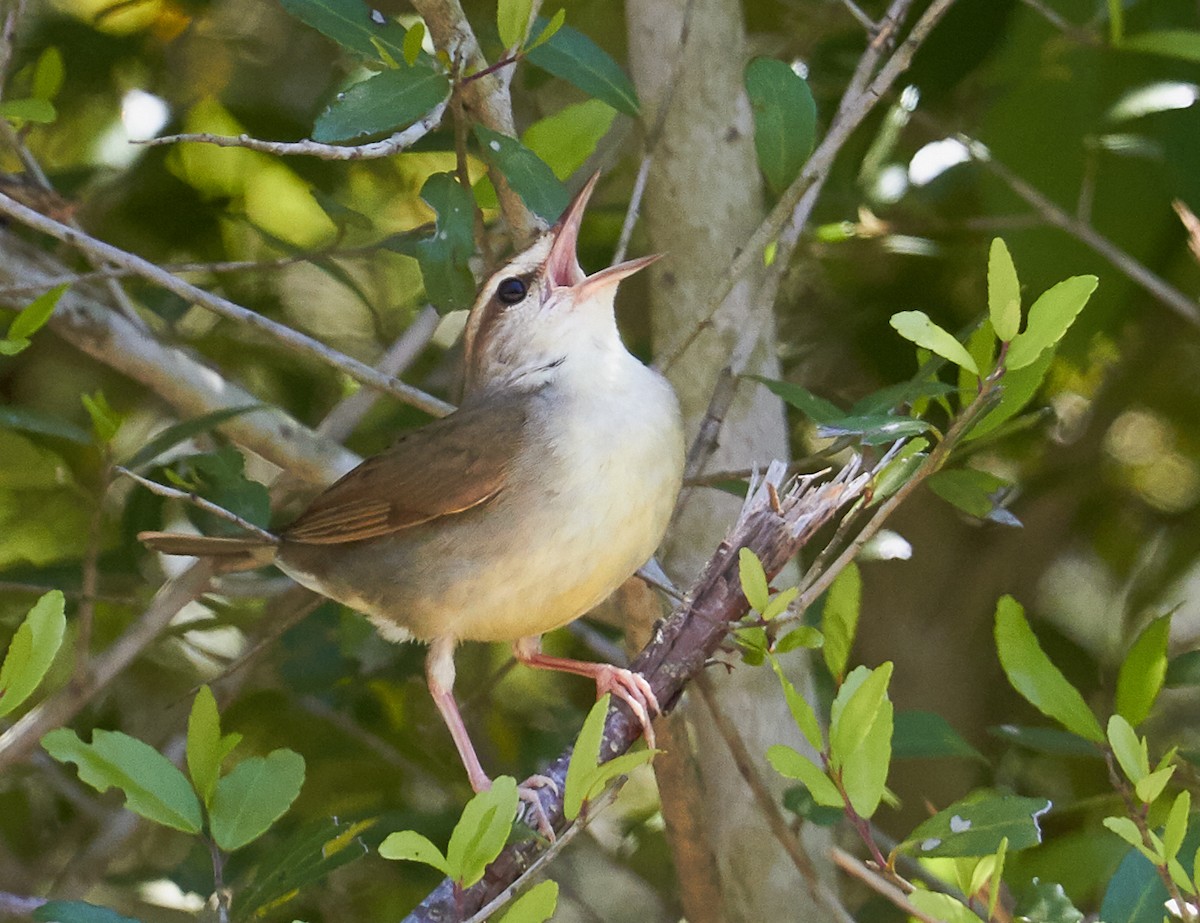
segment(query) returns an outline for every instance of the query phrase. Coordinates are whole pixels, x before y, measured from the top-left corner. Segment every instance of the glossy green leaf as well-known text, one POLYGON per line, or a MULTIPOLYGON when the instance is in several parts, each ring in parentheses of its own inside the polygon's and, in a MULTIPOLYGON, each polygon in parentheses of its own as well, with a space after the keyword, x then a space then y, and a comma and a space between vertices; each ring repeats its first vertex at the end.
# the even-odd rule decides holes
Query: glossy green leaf
POLYGON ((908 901, 921 912, 944 923, 979 923, 980 918, 976 913, 951 895, 922 889, 918 889, 907 896, 908 901))
POLYGON ((498 776, 489 789, 478 793, 468 802, 450 838, 446 852, 446 858, 449 869, 448 875, 463 887, 469 887, 482 878, 487 866, 499 855, 508 839, 517 811, 519 800, 518 785, 511 776, 498 776))
POLYGON ((497 27, 501 43, 508 49, 519 48, 524 42, 529 28, 533 4, 532 0, 497 0, 497 27))
POLYGON ((462 187, 452 174, 436 173, 429 177, 421 191, 421 197, 436 213, 436 222, 433 231, 429 233, 395 235, 384 242, 386 248, 414 257, 420 266, 428 298, 441 312, 469 308, 475 299, 476 287, 469 261, 474 252, 474 203, 470 191, 462 187))
POLYGON ((536 885, 515 900, 500 919, 499 923, 544 923, 552 917, 556 909, 559 889, 557 882, 550 880, 545 880, 536 885))
POLYGON ((744 74, 744 84, 754 113, 755 129, 755 146, 759 166, 772 192, 779 195, 796 179, 815 146, 816 128, 816 104, 806 80, 795 72, 787 63, 773 58, 759 57, 749 61, 744 74))
POLYGON ((54 105, 48 100, 36 98, 26 98, 22 99, 11 99, 0 101, 0 117, 17 121, 47 124, 54 122, 57 117, 57 111, 54 105))
POLYGON ((59 728, 45 735, 40 742, 49 755, 60 762, 77 764, 80 780, 102 792, 114 787, 123 791, 127 809, 155 822, 187 833, 198 833, 203 825, 200 804, 185 776, 164 756, 142 741, 119 732, 94 730, 91 744, 84 743, 71 729, 59 728))
POLYGON ((1056 344, 1063 337, 1087 302, 1099 283, 1097 277, 1088 275, 1069 278, 1055 285, 1042 294, 1029 309, 1025 330, 1013 339, 1005 360, 1005 367, 1013 372, 1032 364, 1043 352, 1056 344))
POLYGON ((288 749, 278 749, 263 757, 251 757, 242 761, 227 775, 218 781, 210 806, 210 825, 214 840, 223 850, 232 851, 242 847, 260 836, 286 812, 300 792, 305 776, 305 761, 301 755, 288 749))
POLYGON ((579 103, 568 105, 532 124, 523 134, 522 141, 530 150, 550 167, 558 179, 565 180, 581 168, 596 149, 597 145, 609 130, 616 115, 616 110, 603 101, 592 99, 579 103))
MULTIPOLYGON (((174 470, 168 472, 174 482, 181 488, 195 491, 220 506, 262 527, 266 527, 270 517, 270 499, 265 485, 244 476, 245 460, 237 448, 226 446, 214 452, 188 456, 179 460, 174 470)), ((230 523, 201 511, 192 511, 195 520, 202 525, 201 531, 206 534, 223 534, 235 529, 230 523)))
POLYGON ((824 638, 823 655, 831 675, 839 679, 844 675, 855 638, 861 609, 862 581, 858 566, 852 562, 837 576, 827 592, 823 610, 821 630, 824 638))
POLYGON ((423 45, 426 32, 424 21, 417 20, 408 30, 404 38, 402 48, 404 60, 407 66, 412 67, 417 61, 423 49, 423 45))
POLYGON ((1123 40, 1119 46, 1122 50, 1142 52, 1200 64, 1200 31, 1181 29, 1165 29, 1144 32, 1123 40))
MULTIPOLYGON (((1083 923, 1085 916, 1074 905, 1061 884, 1056 882, 1044 882, 1034 878, 1030 884, 1020 895, 1012 918, 1023 923, 1083 923)), ((1114 920, 1122 918, 1108 918, 1114 920)))
POLYGON ((205 806, 210 806, 220 772, 220 766, 223 758, 219 715, 215 698, 209 686, 202 685, 194 699, 188 720, 186 750, 187 766, 195 789, 205 806))
POLYGON ((148 464, 166 451, 195 436, 210 432, 222 423, 232 418, 265 406, 260 404, 242 406, 226 408, 172 425, 161 431, 138 449, 123 465, 129 469, 136 470, 148 464))
MULTIPOLYGON (((616 62, 587 36, 571 27, 563 25, 544 42, 533 47, 526 56, 530 63, 575 86, 589 95, 632 117, 638 117, 640 107, 633 83, 616 62)), ((537 35, 551 23, 539 16, 532 31, 537 35)))
POLYGON ((601 742, 611 695, 606 693, 591 708, 575 741, 565 780, 564 795, 564 817, 572 822, 579 814, 591 788, 598 760, 601 742))
POLYGON ((971 794, 940 811, 917 826, 901 845, 900 849, 920 857, 954 857, 987 856, 995 853, 1006 839, 1008 851, 1017 851, 1040 845, 1042 838, 1039 820, 1050 808, 1052 802, 1043 798, 1031 798, 982 791, 971 794))
POLYGON ((849 677, 838 693, 831 713, 829 754, 831 765, 839 774, 848 802, 861 817, 867 818, 873 815, 884 794, 891 760, 891 741, 894 727, 893 706, 886 693, 894 665, 886 661, 872 671, 860 666, 853 672, 862 678, 853 684, 849 677))
POLYGON ((35 98, 51 100, 57 96, 65 80, 65 67, 61 51, 56 46, 51 46, 44 49, 39 56, 35 66, 32 81, 32 94, 35 98))
POLYGON ((49 290, 38 296, 16 315, 9 326, 8 337, 12 339, 28 339, 47 323, 62 296, 68 288, 70 284, 64 283, 49 290))
POLYGON ((825 772, 808 758, 792 748, 784 745, 773 745, 766 751, 766 758, 773 768, 782 775, 802 782, 817 803, 824 806, 842 808, 844 804, 841 794, 825 772))
POLYGON ((772 668, 780 682, 790 712, 796 725, 812 748, 818 752, 823 752, 825 745, 818 718, 813 708, 785 676, 776 657, 770 657, 772 668))
POLYGON ((41 923, 140 923, 137 919, 128 917, 120 914, 110 908, 83 901, 73 901, 53 900, 45 903, 33 911, 32 919, 41 923))
POLYGON ((748 379, 759 382, 787 403, 799 410, 816 423, 821 424, 831 424, 847 416, 845 411, 828 401, 818 397, 801 386, 792 383, 775 380, 754 375, 746 375, 748 379))
POLYGON ((0 428, 13 430, 64 439, 76 444, 87 445, 93 441, 88 431, 67 420, 26 408, 11 406, 0 406, 0 428))
POLYGON ((14 635, 0 667, 0 717, 11 713, 28 699, 37 688, 50 668, 61 645, 65 630, 65 598, 59 590, 53 590, 43 594, 31 609, 14 635))
POLYGON ((1119 715, 1112 715, 1107 725, 1107 740, 1118 763, 1129 780, 1135 784, 1150 774, 1148 753, 1146 741, 1139 737, 1128 721, 1119 715))
POLYGON ((402 59, 405 29, 392 20, 377 22, 377 14, 364 0, 281 0, 282 6, 291 14, 345 48, 367 59, 378 59, 379 53, 376 42, 394 59, 402 59))
POLYGON ((529 209, 549 223, 557 220, 569 203, 569 193, 548 165, 518 140, 476 124, 473 129, 483 157, 500 172, 529 209))
POLYGON ((878 445, 889 444, 901 439, 923 434, 931 429, 931 425, 922 420, 892 415, 872 415, 856 417, 847 416, 827 423, 822 423, 817 425, 817 435, 822 438, 834 438, 855 437, 865 445, 878 445))
POLYGON ((449 97, 451 83, 445 73, 419 63, 413 66, 386 70, 339 93, 337 97, 316 120, 312 134, 313 140, 324 143, 347 142, 390 133, 414 123, 449 97))
POLYGON ((989 734, 1001 740, 1039 753, 1076 758, 1100 760, 1103 754, 1094 744, 1076 735, 1052 727, 1026 727, 1014 725, 1005 725, 989 728, 989 734))
POLYGON ((566 9, 561 7, 548 22, 543 19, 537 19, 534 27, 531 31, 532 40, 528 42, 525 49, 527 54, 547 42, 563 27, 566 16, 566 9))
POLYGON ((407 830, 390 833, 379 847, 379 853, 384 859, 403 861, 413 861, 432 866, 448 876, 450 875, 450 865, 440 849, 422 834, 412 830, 407 830))
POLYGON ((894 758, 924 758, 959 757, 976 759, 985 762, 985 757, 965 740, 958 733, 941 715, 932 712, 912 710, 895 713, 892 745, 894 758))
POLYGON ((877 475, 873 487, 870 506, 875 506, 893 494, 901 487, 908 482, 928 457, 926 450, 930 442, 922 437, 907 442, 884 468, 877 475))
POLYGON ((1116 711, 1134 726, 1139 725, 1149 714, 1165 681, 1168 666, 1167 655, 1171 618, 1167 615, 1151 621, 1136 638, 1125 658, 1118 673, 1115 701, 1116 711))
POLYGON ((991 324, 996 336, 1003 341, 1012 341, 1019 332, 1021 319, 1020 286, 1015 266, 1005 243, 1001 238, 994 238, 990 246, 988 269, 988 302, 991 324))
POLYGON ((756 554, 751 549, 744 547, 739 550, 739 577, 742 590, 751 608, 761 613, 769 605, 770 595, 767 578, 762 565, 756 554))
POLYGON ((927 482, 930 489, 939 497, 971 516, 1005 525, 1020 525, 1019 521, 1000 505, 998 501, 1011 486, 1008 482, 990 473, 977 469, 944 469, 930 477, 927 482))
POLYGON ((995 635, 1000 661, 1009 681, 1018 692, 1044 714, 1060 723, 1070 731, 1096 743, 1104 743, 1105 736, 1095 716, 1082 697, 1044 653, 1025 617, 1023 607, 1007 594, 996 604, 995 635))
POLYGON ((923 311, 907 311, 894 314, 890 321, 892 327, 903 337, 919 346, 960 366, 977 375, 979 371, 973 358, 962 344, 948 332, 933 322, 923 311))

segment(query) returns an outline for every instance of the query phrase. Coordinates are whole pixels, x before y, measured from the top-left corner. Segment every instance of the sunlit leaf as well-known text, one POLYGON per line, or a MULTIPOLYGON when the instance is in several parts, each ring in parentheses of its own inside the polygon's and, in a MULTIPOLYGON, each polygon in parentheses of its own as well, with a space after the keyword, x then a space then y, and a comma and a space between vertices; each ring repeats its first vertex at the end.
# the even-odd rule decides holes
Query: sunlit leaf
POLYGON ((370 6, 362 0, 281 0, 284 9, 305 23, 359 56, 370 59, 378 59, 377 41, 394 59, 402 59, 405 29, 391 19, 379 23, 370 6))
POLYGON ((1153 772, 1136 782, 1134 788, 1139 800, 1148 805, 1157 799, 1174 774, 1174 766, 1168 765, 1153 772))
MULTIPOLYGON (((639 102, 632 82, 616 62, 587 36, 571 27, 563 25, 545 42, 532 47, 527 57, 532 64, 572 84, 592 97, 603 101, 619 111, 633 117, 639 115, 639 102)), ((532 31, 536 35, 550 24, 539 16, 532 31)))
POLYGON ((413 861, 429 865, 449 876, 450 868, 448 861, 439 848, 423 835, 413 830, 406 830, 390 833, 379 846, 379 853, 384 859, 403 861, 413 861))
POLYGON ((1029 404, 1041 385, 1054 359, 1054 350, 1047 350, 1032 363, 1016 371, 1006 370, 1002 382, 1002 392, 1000 400, 978 420, 965 437, 967 441, 977 439, 993 431, 1016 415, 1029 404))
POLYGON ((392 132, 416 122, 449 96, 450 82, 445 73, 419 63, 413 66, 386 70, 341 92, 316 120, 312 134, 313 140, 325 143, 346 142, 392 132))
POLYGON ((756 554, 749 548, 744 547, 739 550, 739 576, 742 590, 752 608, 761 613, 768 605, 770 596, 767 578, 762 565, 756 554))
POLYGON ((609 130, 616 115, 616 110, 603 101, 592 99, 564 107, 556 112, 533 123, 522 135, 522 142, 553 170, 556 177, 564 181, 581 167, 594 152, 598 143, 609 130))
POLYGON ((473 127, 483 157, 499 171, 528 208, 547 222, 553 222, 562 214, 569 202, 568 191, 549 166, 518 140, 477 124, 473 127))
POLYGON ((1163 829, 1164 858, 1171 860, 1176 858, 1182 846, 1187 830, 1191 799, 1190 792, 1184 790, 1178 793, 1169 812, 1168 817, 1163 829))
POLYGON ((244 760, 218 782, 211 801, 210 818, 213 838, 223 850, 233 851, 258 838, 286 812, 300 792, 305 776, 305 761, 298 753, 287 749, 278 749, 263 757, 251 757, 244 760))
POLYGON ((816 104, 807 82, 786 63, 773 58, 759 57, 750 61, 745 70, 744 82, 748 98, 754 111, 755 131, 754 137, 758 163, 770 189, 777 194, 782 193, 796 178, 814 148, 816 132, 816 104))
POLYGON ((856 813, 865 818, 873 815, 884 793, 891 759, 891 742, 893 731, 893 706, 886 692, 894 667, 889 661, 872 670, 861 666, 855 669, 839 690, 831 712, 829 739, 830 762, 834 770, 839 773, 846 796, 856 813))
POLYGON ((1004 839, 1008 841, 1007 850, 1016 851, 1039 845, 1043 839, 1038 819, 1051 808, 1050 800, 1042 798, 1030 798, 983 791, 973 793, 940 811, 917 826, 901 845, 900 849, 922 857, 948 857, 987 856, 996 852, 1004 839))
POLYGON ((408 29, 403 42, 403 55, 405 63, 410 67, 415 64, 422 51, 426 31, 423 21, 419 20, 408 29))
POLYGON ((208 685, 202 685, 194 699, 188 722, 186 752, 187 765, 193 784, 203 803, 210 806, 219 775, 221 762, 223 758, 219 716, 215 698, 208 685))
POLYGON ((8 337, 12 339, 28 339, 47 323, 59 301, 69 286, 69 284, 64 283, 49 290, 38 296, 15 316, 8 329, 8 337))
POLYGON ((1163 685, 1167 671, 1167 649, 1169 638, 1171 618, 1167 615, 1151 621, 1141 632, 1128 651, 1118 673, 1115 701, 1116 711, 1134 726, 1140 724, 1149 714, 1163 685))
POLYGON ((80 780, 102 792, 114 786, 124 792, 126 808, 159 824, 188 833, 198 833, 203 825, 200 804, 186 778, 167 758, 142 741, 119 732, 95 730, 91 744, 84 743, 71 729, 58 728, 45 735, 40 742, 48 754, 60 762, 77 764, 80 780))
POLYGON ((923 913, 944 923, 979 923, 979 916, 960 901, 949 894, 919 889, 906 896, 910 903, 923 913))
POLYGON ((565 780, 564 799, 564 815, 567 820, 574 820, 579 814, 591 788, 591 782, 594 777, 608 708, 611 698, 607 692, 591 708, 575 741, 565 780))
POLYGON ((828 775, 808 758, 792 748, 784 745, 773 745, 766 751, 766 758, 773 768, 783 776, 801 781, 818 804, 828 807, 843 807, 844 803, 840 794, 828 775))
POLYGON ((523 44, 530 25, 530 18, 533 7, 532 0, 498 0, 497 7, 497 23, 498 33, 502 44, 507 48, 518 48, 523 44))
POLYGON ((499 923, 544 923, 552 917, 557 906, 558 892, 558 883, 552 880, 547 880, 541 882, 516 899, 500 919, 499 923))
POLYGON ((32 94, 35 98, 51 100, 57 96, 65 80, 65 67, 61 51, 56 46, 49 46, 39 56, 34 69, 32 84, 32 94))
POLYGON ((787 678, 775 657, 770 657, 772 668, 781 684, 787 705, 795 723, 809 744, 817 752, 823 751, 825 745, 818 719, 812 707, 787 678))
POLYGON ((1088 275, 1069 278, 1053 286, 1040 296, 1029 309, 1025 330, 1013 339, 1005 361, 1006 368, 1013 371, 1023 368, 1031 364, 1046 350, 1053 346, 1063 337, 1098 285, 1097 277, 1088 275))
POLYGON ((1122 50, 1143 52, 1200 64, 1200 31, 1181 29, 1165 29, 1145 32, 1124 39, 1119 46, 1122 50))
POLYGON ((948 332, 933 322, 923 311, 907 311, 894 314, 890 319, 891 326, 904 338, 978 375, 979 371, 974 360, 961 343, 948 332))
POLYGON ((526 53, 530 52, 549 41, 563 26, 566 16, 566 10, 563 8, 558 10, 548 22, 540 18, 536 20, 535 26, 531 33, 532 39, 526 46, 526 53))
POLYGON ((837 576, 827 592, 822 614, 821 630, 824 637, 823 654, 828 670, 837 679, 844 675, 856 634, 861 607, 862 581, 857 565, 852 562, 837 576))
MULTIPOLYGON (((1164 905, 1169 896, 1157 868, 1136 849, 1130 849, 1108 881, 1099 912, 1099 919, 1124 923, 1161 923, 1165 916, 1164 905)), ((1197 853, 1197 844, 1200 840, 1200 828, 1189 831, 1178 855, 1187 864, 1197 853)), ((1140 835, 1134 825, 1133 833, 1140 847, 1140 835)))
POLYGON ((1112 715, 1107 725, 1107 740, 1118 763, 1129 780, 1136 784, 1150 773, 1150 769, 1146 741, 1138 736, 1135 730, 1126 719, 1119 715, 1112 715))
POLYGON ((821 632, 812 626, 800 625, 785 634, 776 641, 772 648, 775 653, 782 654, 801 648, 816 649, 823 646, 824 638, 821 632))
POLYGON ((449 867, 448 875, 464 887, 469 887, 481 879, 487 867, 501 852, 511 831, 519 803, 519 795, 516 780, 508 776, 500 776, 493 780, 490 789, 478 793, 468 802, 450 838, 446 852, 446 860, 449 867))
POLYGON ((28 699, 45 677, 61 645, 66 625, 64 596, 59 590, 53 590, 43 594, 31 609, 13 637, 0 668, 0 716, 11 713, 28 699))
POLYGON ((1000 661, 1010 682, 1019 693, 1044 714, 1056 720, 1070 731, 1096 743, 1104 743, 1105 736, 1095 716, 1080 694, 1046 656, 1026 620, 1023 609, 1012 597, 1005 595, 996 606, 995 635, 1000 661))
POLYGON ((54 122, 57 117, 57 110, 49 100, 36 98, 26 98, 24 99, 12 99, 0 101, 0 117, 13 120, 48 124, 54 122))
POLYGON ((988 268, 988 295, 989 315, 995 335, 1002 341, 1010 341, 1019 333, 1021 316, 1020 309, 1020 286, 1015 267, 1005 242, 1000 238, 995 238, 991 243, 988 268))

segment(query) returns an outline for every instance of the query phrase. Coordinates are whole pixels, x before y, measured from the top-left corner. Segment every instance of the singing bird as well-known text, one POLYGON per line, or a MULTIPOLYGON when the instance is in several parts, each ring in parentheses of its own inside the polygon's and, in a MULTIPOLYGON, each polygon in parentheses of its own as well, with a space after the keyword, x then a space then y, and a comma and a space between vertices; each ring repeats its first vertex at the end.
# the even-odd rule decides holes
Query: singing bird
POLYGON ((457 747, 474 791, 490 787, 453 697, 455 647, 463 641, 509 642, 519 662, 594 678, 598 696, 608 691, 628 704, 652 740, 649 721, 659 707, 644 677, 617 666, 546 656, 540 649, 540 635, 572 621, 599 603, 650 558, 664 535, 681 482, 684 459, 683 429, 677 398, 666 380, 627 352, 619 336, 612 307, 619 282, 657 259, 643 256, 585 276, 575 253, 580 224, 598 174, 575 197, 557 224, 485 282, 470 313, 465 330, 465 391, 460 407, 449 416, 403 434, 390 449, 365 461, 319 495, 297 519, 271 537, 219 538, 157 532, 140 533, 142 542, 162 553, 214 557, 225 571, 274 564, 300 584, 366 615, 389 641, 425 641, 427 685, 457 747))

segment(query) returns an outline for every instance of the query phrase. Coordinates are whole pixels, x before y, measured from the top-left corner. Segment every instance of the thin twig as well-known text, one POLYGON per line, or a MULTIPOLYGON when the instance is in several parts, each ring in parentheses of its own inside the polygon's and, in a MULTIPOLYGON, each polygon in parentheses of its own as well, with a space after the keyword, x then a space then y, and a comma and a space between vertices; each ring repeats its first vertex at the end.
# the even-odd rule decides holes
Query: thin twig
POLYGON ((415 123, 383 140, 360 145, 346 146, 322 143, 310 140, 282 142, 257 139, 244 134, 236 136, 225 136, 206 133, 184 133, 130 142, 138 145, 155 146, 190 142, 211 144, 220 147, 236 147, 281 156, 310 156, 329 161, 352 161, 381 158, 391 156, 411 146, 440 125, 449 100, 440 103, 415 123))
POLYGON ((837 847, 832 847, 830 853, 834 862, 842 871, 858 880, 888 900, 907 914, 926 923, 945 923, 940 919, 927 914, 915 907, 901 890, 865 865, 854 856, 837 847))
POLYGON ((121 466, 116 466, 114 471, 131 479, 156 495, 189 503, 208 513, 233 524, 259 538, 275 545, 279 541, 277 537, 246 519, 192 492, 176 489, 145 478, 121 466))
POLYGON ((0 212, 32 228, 99 258, 131 269, 144 278, 223 317, 243 324, 268 335, 292 349, 315 358, 338 369, 356 381, 390 394, 434 416, 445 416, 453 409, 452 405, 381 373, 361 362, 345 355, 310 337, 182 280, 152 263, 45 216, 0 192, 0 212))
POLYGON ((877 28, 877 24, 852 0, 841 0, 842 4, 869 34, 874 34, 877 28))
POLYGON ((81 594, 76 619, 75 660, 73 670, 73 682, 80 687, 85 683, 88 669, 99 574, 99 560, 104 509, 104 501, 111 483, 111 468, 106 448, 100 488, 95 499, 95 505, 88 525, 87 542, 82 562, 81 581, 81 594))
POLYGON ((625 258, 633 231, 638 219, 653 155, 648 152, 643 155, 635 181, 613 258, 613 264, 621 263, 625 258))

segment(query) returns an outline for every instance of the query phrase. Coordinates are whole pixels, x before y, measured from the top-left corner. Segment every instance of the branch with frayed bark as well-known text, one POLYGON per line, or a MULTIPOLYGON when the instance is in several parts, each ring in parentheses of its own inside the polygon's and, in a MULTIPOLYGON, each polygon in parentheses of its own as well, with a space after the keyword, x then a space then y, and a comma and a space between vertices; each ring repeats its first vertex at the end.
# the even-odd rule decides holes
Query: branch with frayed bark
MULTIPOLYGON (((737 520, 688 596, 690 601, 681 606, 655 630, 652 640, 630 666, 646 678, 659 702, 668 710, 676 704, 688 683, 698 676, 725 642, 729 631, 750 610, 739 580, 739 549, 748 547, 759 557, 768 576, 776 576, 813 534, 866 492, 876 472, 864 472, 856 459, 832 479, 820 483, 812 476, 800 478, 784 491, 782 482, 786 466, 775 462, 753 488, 737 520)), ((532 840, 510 845, 490 867, 482 882, 457 894, 453 882, 446 880, 406 919, 406 923, 444 923, 469 917, 527 873, 547 849, 532 840)), ((602 763, 628 750, 641 736, 641 725, 621 702, 610 709, 600 749, 602 763)), ((555 781, 557 789, 540 788, 541 805, 551 825, 561 834, 572 827, 563 818, 563 793, 571 753, 569 748, 541 774, 555 781)), ((585 813, 573 826, 587 822, 585 813)))

